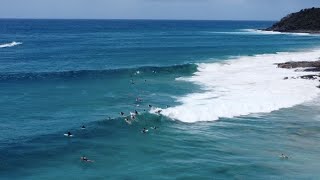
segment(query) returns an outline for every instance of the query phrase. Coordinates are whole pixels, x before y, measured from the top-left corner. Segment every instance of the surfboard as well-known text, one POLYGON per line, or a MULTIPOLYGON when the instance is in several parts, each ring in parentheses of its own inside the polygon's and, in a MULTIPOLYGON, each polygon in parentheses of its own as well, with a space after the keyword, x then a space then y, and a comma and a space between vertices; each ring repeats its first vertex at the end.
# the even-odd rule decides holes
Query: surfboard
POLYGON ((143 131, 142 129, 141 133, 148 133, 148 130, 143 131))
POLYGON ((73 135, 64 134, 64 136, 71 137, 73 137, 73 135))

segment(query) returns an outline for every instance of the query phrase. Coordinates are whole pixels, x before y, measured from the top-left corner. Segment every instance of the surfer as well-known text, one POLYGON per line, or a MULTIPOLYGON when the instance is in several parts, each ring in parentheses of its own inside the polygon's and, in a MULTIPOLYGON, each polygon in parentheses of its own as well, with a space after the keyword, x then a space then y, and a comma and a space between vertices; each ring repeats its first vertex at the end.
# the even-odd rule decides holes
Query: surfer
POLYGON ((69 130, 67 133, 68 134, 64 134, 65 136, 72 137, 73 136, 69 130))
POLYGON ((138 111, 136 109, 135 111, 135 115, 138 115, 138 111))
POLYGON ((142 128, 144 129, 140 132, 144 133, 147 133, 149 131, 145 128, 142 128))
POLYGON ((82 156, 80 159, 85 162, 93 162, 95 161, 88 159, 86 156, 82 156))
POLYGON ((84 125, 80 128, 82 129, 86 129, 86 127, 84 125))
POLYGON ((127 118, 125 118, 125 122, 129 124, 129 126, 132 122, 127 118))
POLYGON ((149 106, 148 104, 149 108, 152 108, 152 105, 149 104, 149 106))
POLYGON ((159 114, 163 111, 161 110, 156 111, 157 114, 159 114))
POLYGON ((124 116, 124 113, 122 112, 119 113, 121 114, 119 115, 124 116))
POLYGON ((280 158, 283 159, 288 159, 289 157, 283 154, 281 154, 280 158))

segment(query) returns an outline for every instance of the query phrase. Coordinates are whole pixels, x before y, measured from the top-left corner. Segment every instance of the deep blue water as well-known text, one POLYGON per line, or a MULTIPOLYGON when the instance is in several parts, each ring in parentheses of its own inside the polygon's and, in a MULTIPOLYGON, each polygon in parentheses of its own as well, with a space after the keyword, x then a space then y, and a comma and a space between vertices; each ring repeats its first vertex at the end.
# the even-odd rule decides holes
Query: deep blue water
POLYGON ((10 47, 0 47, 0 179, 190 179, 319 179, 320 130, 318 105, 308 103, 267 113, 229 118, 221 118, 217 121, 188 123, 149 113, 149 104, 159 108, 174 107, 182 103, 176 100, 191 93, 203 91, 201 85, 178 80, 175 78, 193 76, 197 71, 197 63, 220 63, 234 57, 281 52, 304 51, 320 46, 320 36, 280 34, 265 34, 249 30, 269 27, 274 22, 242 21, 173 21, 123 20, 8 20, 2 19, 0 23, 0 46, 13 42, 23 43, 10 47), (141 112, 131 126, 126 123, 119 113, 123 111, 127 115, 135 110, 141 112), (80 156, 85 155, 96 161, 93 163, 80 162, 80 156), (287 160, 282 160, 278 157, 283 152, 291 157, 287 160), (67 138, 62 135, 70 130, 75 137, 67 138), (150 131, 146 134, 139 133, 144 126, 150 131), (151 126, 158 126, 157 130, 150 129, 151 126), (136 98, 141 98, 143 102, 136 102, 136 98), (83 125, 87 126, 85 130, 79 129, 83 125))

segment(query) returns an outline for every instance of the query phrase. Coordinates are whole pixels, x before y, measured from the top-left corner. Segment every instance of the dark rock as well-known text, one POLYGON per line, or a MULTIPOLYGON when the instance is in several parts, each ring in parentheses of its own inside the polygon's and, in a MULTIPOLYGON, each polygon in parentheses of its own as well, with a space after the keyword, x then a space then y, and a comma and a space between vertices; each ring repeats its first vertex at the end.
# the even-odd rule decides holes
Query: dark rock
POLYGON ((315 70, 320 69, 320 61, 299 61, 297 62, 290 62, 280 63, 276 64, 278 68, 284 68, 288 69, 297 68, 311 68, 307 70, 311 71, 309 70, 312 69, 313 71, 317 71, 315 70))
POLYGON ((320 76, 318 75, 302 75, 304 76, 300 76, 300 78, 305 79, 315 80, 316 79, 320 76))
POLYGON ((299 12, 294 13, 290 14, 283 18, 278 22, 273 25, 273 26, 266 29, 264 30, 271 31, 285 32, 304 33, 320 33, 320 8, 312 8, 308 9, 304 9, 299 12))
MULTIPOLYGON (((320 62, 319 60, 317 61, 306 61, 290 62, 280 63, 276 64, 278 68, 284 68, 288 69, 297 68, 306 68, 308 69, 303 69, 299 71, 316 72, 320 72, 320 62)), ((316 75, 315 74, 313 75, 305 75, 297 77, 298 78, 311 80, 315 80, 319 78, 320 78, 320 74, 316 75)), ((288 78, 289 77, 284 77, 284 80, 287 80, 288 78)), ((296 79, 296 77, 291 77, 292 79, 296 79)), ((316 86, 319 88, 320 88, 320 86, 316 86)), ((295 71, 297 71, 296 69, 295 71)))
POLYGON ((316 67, 318 68, 310 68, 303 70, 306 72, 320 72, 320 67, 316 67))

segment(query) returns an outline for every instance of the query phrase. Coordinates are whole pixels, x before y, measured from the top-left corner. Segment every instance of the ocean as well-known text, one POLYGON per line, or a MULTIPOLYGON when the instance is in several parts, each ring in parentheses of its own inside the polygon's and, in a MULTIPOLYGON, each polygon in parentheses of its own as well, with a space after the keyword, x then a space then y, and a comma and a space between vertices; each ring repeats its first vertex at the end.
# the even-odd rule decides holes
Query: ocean
POLYGON ((172 179, 319 179, 320 145, 320 108, 318 80, 283 79, 313 73, 277 68, 275 63, 291 61, 317 60, 320 56, 320 35, 267 32, 258 30, 268 27, 274 23, 266 21, 191 21, 147 20, 35 20, 1 19, 0 25, 0 179, 172 179), (95 162, 86 162, 79 160, 83 155, 95 162), (139 113, 131 120, 130 111, 139 113), (63 135, 69 131, 74 135, 70 138, 63 135), (289 159, 280 159, 281 154, 287 155, 289 159), (143 128, 149 129, 147 133, 142 133, 143 128))

